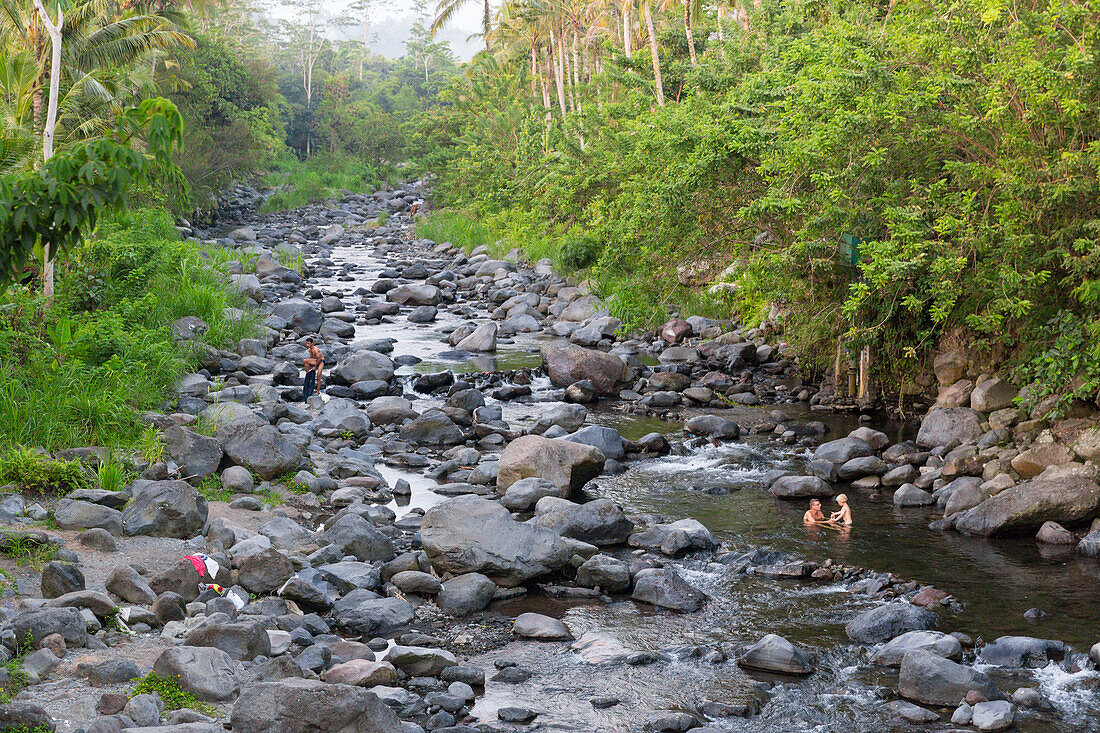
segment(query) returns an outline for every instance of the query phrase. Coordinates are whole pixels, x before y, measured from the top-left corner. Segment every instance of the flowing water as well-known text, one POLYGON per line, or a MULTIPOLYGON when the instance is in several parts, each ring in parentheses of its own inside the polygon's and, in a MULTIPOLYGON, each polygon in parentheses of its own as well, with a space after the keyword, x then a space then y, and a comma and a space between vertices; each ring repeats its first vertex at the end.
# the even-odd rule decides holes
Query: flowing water
MULTIPOLYGON (((478 660, 487 663, 505 656, 539 673, 525 685, 490 685, 473 713, 491 721, 498 706, 519 705, 549 712, 538 720, 544 730, 633 731, 652 710, 697 710, 705 700, 746 705, 759 694, 760 675, 749 675, 730 662, 716 664, 700 657, 705 650, 755 642, 764 633, 777 633, 815 652, 819 671, 804 680, 771 678, 770 701, 756 717, 728 717, 710 725, 729 731, 904 731, 921 729, 880 710, 887 686, 896 687, 896 673, 869 665, 867 651, 849 642, 842 627, 856 612, 878 603, 839 584, 775 580, 737 574, 718 562, 677 561, 681 574, 711 597, 699 614, 671 615, 626 600, 612 603, 566 602, 535 594, 494 608, 508 616, 530 609, 565 619, 578 641, 570 648, 519 641, 478 660), (621 663, 624 656, 638 651, 658 652, 659 661, 638 667, 621 663), (622 704, 597 711, 588 701, 595 696, 617 696, 622 704)), ((895 509, 889 496, 851 494, 856 524, 848 530, 802 527, 803 504, 777 501, 766 491, 765 472, 776 469, 797 469, 808 457, 807 447, 782 445, 772 436, 747 435, 742 441, 690 450, 687 454, 631 462, 626 473, 599 478, 588 487, 589 495, 612 498, 630 512, 697 518, 732 549, 766 546, 820 561, 829 559, 931 584, 953 595, 964 605, 960 613, 945 615, 943 628, 990 640, 1002 635, 1025 635, 1064 640, 1082 652, 1100 640, 1100 566, 1097 561, 1039 547, 1033 540, 983 540, 929 530, 934 513, 925 509, 895 509), (1022 614, 1033 606, 1045 611, 1047 617, 1036 625, 1025 621, 1022 614)), ((398 372, 409 375, 448 369, 457 373, 538 366, 538 337, 522 335, 501 344, 497 355, 465 360, 450 358, 442 329, 462 320, 441 310, 439 320, 426 326, 402 322, 357 327, 357 340, 395 339, 394 356, 413 355, 422 361, 398 372)), ((1038 686, 1056 707, 1051 713, 1018 712, 1017 728, 1026 732, 1100 731, 1100 677, 1094 672, 1069 673, 1055 665, 1035 671, 988 670, 1007 693, 1021 686, 1038 686)), ((726 413, 747 428, 778 408, 791 421, 825 420, 836 438, 857 426, 852 418, 811 413, 796 405, 732 409, 726 413)), ((321 280, 322 288, 350 291, 372 284, 383 264, 358 247, 338 247, 331 259, 356 264, 351 281, 321 280)), ((590 421, 617 428, 628 439, 656 431, 677 437, 681 424, 632 416, 604 408, 592 411, 590 421)), ((382 466, 386 480, 407 479, 413 493, 390 504, 400 515, 415 506, 425 510, 442 499, 424 476, 382 466)), ((547 379, 538 378, 531 401, 503 403, 505 419, 517 427, 532 424, 539 414, 538 401, 555 397, 547 379)), ((895 425, 878 425, 893 437, 901 437, 895 425)))

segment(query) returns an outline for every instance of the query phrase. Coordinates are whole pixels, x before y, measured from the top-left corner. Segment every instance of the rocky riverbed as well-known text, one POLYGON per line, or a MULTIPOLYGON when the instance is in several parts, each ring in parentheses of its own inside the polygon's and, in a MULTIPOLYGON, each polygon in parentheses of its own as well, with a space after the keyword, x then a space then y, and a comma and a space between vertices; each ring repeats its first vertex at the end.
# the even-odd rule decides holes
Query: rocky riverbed
MULTIPOLYGON (((0 729, 157 733, 353 731, 605 731, 1100 730, 1100 570, 1097 427, 1085 416, 1058 423, 1014 408, 1015 389, 993 375, 976 375, 958 354, 936 360, 941 396, 912 436, 902 426, 835 415, 829 387, 804 383, 777 332, 699 318, 672 319, 655 333, 619 336, 620 324, 587 289, 513 253, 502 259, 416 238, 407 210, 425 199, 419 184, 261 217, 242 204, 223 236, 180 228, 241 253, 226 275, 255 302, 261 331, 229 353, 202 344, 203 323, 184 318, 174 330, 199 351, 203 369, 180 380, 177 399, 146 419, 161 431, 166 450, 124 493, 85 490, 43 506, 11 494, 0 505, 8 537, 61 547, 40 573, 15 568, 0 638, 31 683, 0 711, 0 729), (799 519, 808 497, 828 498, 847 491, 858 519, 852 530, 803 530, 799 519), (134 679, 153 670, 210 706, 172 710, 171 698, 134 692, 134 679), (302 401, 303 341, 312 334, 327 358, 321 394, 302 401), (48 513, 57 529, 33 526, 48 513)), ((66 453, 94 465, 103 451, 90 447, 66 453)))

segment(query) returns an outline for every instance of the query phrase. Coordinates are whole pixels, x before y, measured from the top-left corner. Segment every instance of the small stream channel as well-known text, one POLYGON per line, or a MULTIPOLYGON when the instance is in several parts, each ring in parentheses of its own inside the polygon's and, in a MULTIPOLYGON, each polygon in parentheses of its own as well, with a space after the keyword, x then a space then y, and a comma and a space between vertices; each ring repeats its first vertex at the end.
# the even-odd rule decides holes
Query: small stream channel
MULTIPOLYGON (((510 617, 529 609, 565 619, 578 640, 570 647, 519 641, 478 659, 487 665, 504 656, 540 673, 526 684, 489 686, 473 713, 492 721, 499 706, 520 705, 554 712, 539 722, 542 730, 601 731, 637 730, 642 715, 653 710, 698 710, 707 700, 741 706, 752 702, 764 677, 702 659, 700 649, 751 643, 767 632, 779 634, 817 653, 819 671, 804 680, 772 679, 771 700, 756 717, 729 717, 710 725, 727 731, 924 731, 880 710, 891 673, 869 664, 867 651, 849 642, 842 627, 857 611, 878 603, 837 583, 774 580, 735 573, 727 565, 690 560, 676 562, 685 578, 711 596, 703 612, 676 616, 630 602, 563 601, 536 594, 500 604, 493 610, 510 617), (659 661, 638 667, 620 663, 625 655, 639 651, 658 652, 659 661), (622 704, 597 711, 588 700, 598 696, 620 697, 622 704)), ((852 495, 856 526, 844 531, 801 526, 802 504, 773 499, 763 478, 769 470, 798 467, 809 456, 806 447, 782 445, 772 435, 748 435, 741 441, 633 463, 623 475, 601 477, 588 486, 589 496, 612 498, 629 513, 652 513, 699 520, 732 549, 766 546, 820 562, 829 559, 931 584, 955 596, 964 606, 959 614, 946 614, 943 628, 990 640, 1002 635, 1025 635, 1064 640, 1082 652, 1100 640, 1100 566, 1096 561, 1043 548, 1030 539, 991 541, 935 532, 927 527, 934 514, 924 509, 895 509, 888 495, 852 495), (1048 615, 1038 624, 1027 623, 1022 614, 1036 606, 1048 615)), ((426 325, 399 322, 357 327, 356 340, 395 339, 393 356, 412 355, 422 361, 398 371, 408 375, 445 370, 460 372, 537 367, 539 337, 520 334, 510 343, 503 339, 496 355, 467 360, 449 359, 443 329, 463 321, 442 310, 437 321, 426 325)), ((1070 674, 1053 665, 1042 670, 1005 673, 989 670, 1008 693, 1020 686, 1038 686, 1056 709, 1042 715, 1021 709, 1016 726, 1021 731, 1100 731, 1100 676, 1093 672, 1070 674)), ((778 409, 791 421, 824 420, 832 437, 841 437, 858 425, 852 417, 814 413, 794 405, 734 408, 726 413, 747 429, 778 409)), ((337 247, 332 261, 356 265, 349 277, 321 279, 321 288, 349 293, 372 284, 384 266, 361 247, 337 247)), ((588 421, 614 427, 630 439, 655 431, 682 438, 680 423, 630 416, 603 406, 592 411, 588 421)), ((432 492, 435 482, 425 476, 379 465, 389 483, 406 478, 413 493, 390 504, 400 517, 412 508, 426 509, 444 498, 432 492)), ((515 427, 533 423, 540 411, 537 402, 560 397, 544 378, 537 378, 531 402, 504 402, 504 418, 515 427)), ((896 425, 874 426, 898 437, 896 425)), ((932 730, 951 730, 952 726, 933 724, 932 730)))

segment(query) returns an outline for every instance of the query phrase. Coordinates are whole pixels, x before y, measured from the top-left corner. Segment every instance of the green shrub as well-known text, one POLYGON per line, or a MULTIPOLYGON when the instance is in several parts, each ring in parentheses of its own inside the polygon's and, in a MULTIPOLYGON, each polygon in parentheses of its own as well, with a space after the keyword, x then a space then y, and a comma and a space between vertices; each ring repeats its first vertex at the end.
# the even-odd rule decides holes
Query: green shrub
POLYGON ((145 694, 157 694, 168 711, 188 708, 208 716, 215 716, 219 713, 215 706, 200 701, 191 693, 181 689, 178 677, 164 677, 155 672, 151 671, 139 681, 130 697, 145 694))
POLYGON ((53 495, 62 495, 89 485, 89 480, 78 461, 56 461, 44 456, 29 448, 15 446, 0 455, 0 484, 14 484, 22 491, 53 495))
POLYGON ((567 237, 561 244, 559 257, 562 265, 571 270, 577 270, 589 267, 597 261, 602 250, 602 244, 594 238, 589 236, 582 235, 567 237))

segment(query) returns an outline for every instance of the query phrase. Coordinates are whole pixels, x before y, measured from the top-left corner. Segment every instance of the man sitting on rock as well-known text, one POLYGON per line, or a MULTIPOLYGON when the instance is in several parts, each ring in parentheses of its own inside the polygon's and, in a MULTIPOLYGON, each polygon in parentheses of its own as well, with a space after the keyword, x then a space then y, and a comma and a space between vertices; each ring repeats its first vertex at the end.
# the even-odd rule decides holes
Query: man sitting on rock
POLYGON ((305 342, 308 353, 304 361, 304 366, 306 370, 303 386, 304 401, 307 401, 313 392, 319 391, 321 375, 324 364, 324 357, 322 352, 314 344, 314 338, 308 337, 305 342))

